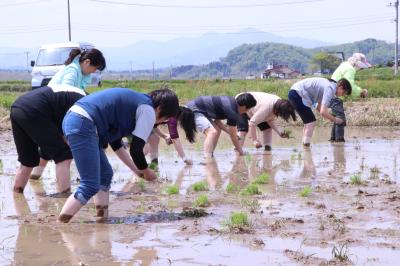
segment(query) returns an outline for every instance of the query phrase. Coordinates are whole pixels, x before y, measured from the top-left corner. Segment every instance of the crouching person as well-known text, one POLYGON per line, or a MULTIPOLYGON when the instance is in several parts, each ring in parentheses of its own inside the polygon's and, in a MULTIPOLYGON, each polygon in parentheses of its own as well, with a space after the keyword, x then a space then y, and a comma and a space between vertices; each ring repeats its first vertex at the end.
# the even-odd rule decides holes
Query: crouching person
MULTIPOLYGON (((67 141, 70 146, 81 180, 80 184, 74 193, 68 198, 61 211, 57 221, 67 223, 94 195, 94 201, 96 208, 98 221, 104 221, 108 218, 109 191, 113 173, 111 166, 103 149, 108 143, 121 143, 121 138, 132 134, 132 141, 129 152, 133 161, 144 178, 150 181, 156 179, 156 175, 148 166, 143 152, 143 148, 155 124, 163 122, 177 115, 179 106, 177 96, 171 90, 165 89, 153 91, 149 95, 122 88, 112 88, 94 93, 80 100, 72 107, 65 117, 63 123, 63 128, 67 141)), ((119 147, 113 147, 115 151, 119 147)))
POLYGON ((286 138, 290 137, 278 127, 275 122, 276 118, 280 117, 287 122, 291 118, 296 122, 296 116, 294 107, 290 102, 275 95, 263 92, 248 92, 256 99, 257 103, 256 106, 250 109, 246 114, 242 114, 238 122, 238 128, 241 145, 243 145, 248 131, 253 144, 257 149, 263 146, 265 151, 270 151, 272 143, 272 129, 282 138, 286 138), (257 127, 261 130, 263 137, 262 142, 257 138, 256 127, 257 127))
POLYGON ((42 154, 46 154, 46 160, 54 160, 56 167, 57 188, 58 192, 70 192, 70 166, 72 159, 72 155, 70 149, 64 139, 61 125, 64 117, 70 107, 78 100, 86 95, 83 90, 67 85, 55 85, 51 87, 43 87, 29 92, 19 97, 12 105, 10 115, 14 140, 18 155, 18 160, 21 164, 17 171, 13 191, 22 194, 34 167, 39 165, 40 156, 39 147, 42 154))

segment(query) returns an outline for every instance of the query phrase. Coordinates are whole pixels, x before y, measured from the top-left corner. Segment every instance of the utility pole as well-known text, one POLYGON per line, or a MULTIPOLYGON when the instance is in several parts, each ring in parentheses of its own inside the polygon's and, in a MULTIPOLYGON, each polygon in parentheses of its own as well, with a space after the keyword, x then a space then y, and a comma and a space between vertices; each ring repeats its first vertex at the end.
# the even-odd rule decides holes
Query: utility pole
POLYGON ((396 0, 396 3, 394 4, 396 9, 396 41, 394 55, 394 75, 397 75, 397 73, 399 65, 399 0, 396 0))
POLYGON ((28 74, 29 72, 29 53, 31 52, 27 51, 23 53, 27 54, 26 55, 26 67, 28 74))
POLYGON ((153 60, 152 64, 153 76, 153 80, 155 80, 155 63, 153 60))
POLYGON ((398 62, 399 58, 398 53, 398 30, 399 16, 398 12, 399 4, 399 0, 397 0, 393 3, 389 3, 388 7, 389 6, 390 7, 394 6, 396 10, 395 9, 396 14, 396 18, 394 20, 395 24, 396 22, 395 29, 395 49, 394 68, 394 75, 397 75, 398 73, 398 62))
POLYGON ((68 8, 68 26, 69 40, 71 43, 71 30, 70 15, 70 0, 67 0, 68 8))

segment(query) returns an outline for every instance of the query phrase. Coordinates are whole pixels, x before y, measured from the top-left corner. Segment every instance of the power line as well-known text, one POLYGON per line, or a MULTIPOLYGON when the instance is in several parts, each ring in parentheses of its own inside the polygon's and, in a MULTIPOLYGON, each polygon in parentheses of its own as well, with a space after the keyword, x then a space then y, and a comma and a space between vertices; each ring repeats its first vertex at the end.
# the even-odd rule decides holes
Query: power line
MULTIPOLYGON (((288 32, 293 31, 312 30, 316 30, 332 28, 337 28, 353 26, 369 24, 375 24, 373 23, 388 21, 387 19, 378 19, 369 21, 353 23, 337 24, 332 24, 322 25, 307 27, 301 27, 291 28, 289 27, 277 29, 276 28, 272 29, 258 29, 263 30, 269 32, 288 32)), ((156 34, 161 35, 170 35, 183 34, 185 33, 193 35, 196 34, 193 30, 187 32, 169 31, 153 31, 149 30, 143 31, 137 30, 122 30, 106 29, 98 27, 79 27, 80 30, 93 31, 99 32, 122 33, 138 33, 146 35, 152 35, 156 34)), ((256 31, 254 32, 229 32, 224 34, 242 35, 253 34, 264 34, 265 32, 256 31)))
POLYGON ((53 1, 51 0, 34 0, 36 1, 32 1, 16 3, 14 2, 15 3, 3 4, 5 3, 1 4, 0 3, 0 7, 16 6, 27 5, 40 3, 53 1))
POLYGON ((88 0, 88 1, 100 3, 105 4, 122 5, 127 6, 146 7, 155 8, 175 8, 198 9, 208 9, 231 8, 244 8, 265 7, 278 6, 291 5, 309 3, 320 2, 326 0, 313 0, 291 1, 281 2, 257 4, 253 4, 231 5, 212 5, 214 6, 206 5, 166 5, 158 4, 138 3, 122 2, 118 1, 100 0, 88 0))
POLYGON ((323 26, 346 25, 349 23, 370 23, 382 21, 389 21, 389 16, 380 16, 373 18, 372 16, 363 18, 361 17, 356 17, 345 19, 339 19, 323 21, 296 21, 288 23, 259 24, 245 25, 216 26, 192 26, 188 27, 178 26, 155 26, 157 25, 149 26, 135 26, 117 25, 95 24, 75 24, 76 26, 80 26, 84 28, 102 29, 109 30, 120 29, 124 27, 129 31, 147 31, 156 30, 158 33, 161 29, 166 30, 170 30, 178 32, 188 30, 192 32, 196 30, 234 30, 238 28, 263 27, 277 27, 284 28, 296 26, 301 26, 305 27, 310 26, 315 27, 316 24, 319 27, 323 26))

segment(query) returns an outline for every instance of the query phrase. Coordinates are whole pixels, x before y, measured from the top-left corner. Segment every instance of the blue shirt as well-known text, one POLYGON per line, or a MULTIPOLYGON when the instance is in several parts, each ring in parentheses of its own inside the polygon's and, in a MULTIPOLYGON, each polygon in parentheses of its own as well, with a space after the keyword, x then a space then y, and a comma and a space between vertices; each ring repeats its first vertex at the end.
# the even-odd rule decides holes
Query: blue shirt
POLYGON ((65 84, 73 86, 84 90, 91 83, 91 79, 90 74, 88 75, 84 75, 81 68, 79 61, 79 56, 77 56, 71 63, 71 64, 65 66, 57 72, 54 76, 50 81, 48 85, 50 88, 52 85, 59 84, 65 84))
MULTIPOLYGON (((124 88, 112 88, 93 93, 77 101, 76 104, 84 109, 93 120, 96 126, 101 143, 110 143, 130 134, 135 130, 136 125, 136 121, 143 121, 143 119, 138 120, 137 113, 138 106, 144 105, 151 106, 153 114, 143 113, 148 116, 147 120, 151 123, 150 128, 150 132, 153 127, 155 122, 155 113, 152 101, 150 96, 146 94, 136 92, 132 90, 124 88)), ((142 125, 143 127, 148 128, 147 126, 142 125)))

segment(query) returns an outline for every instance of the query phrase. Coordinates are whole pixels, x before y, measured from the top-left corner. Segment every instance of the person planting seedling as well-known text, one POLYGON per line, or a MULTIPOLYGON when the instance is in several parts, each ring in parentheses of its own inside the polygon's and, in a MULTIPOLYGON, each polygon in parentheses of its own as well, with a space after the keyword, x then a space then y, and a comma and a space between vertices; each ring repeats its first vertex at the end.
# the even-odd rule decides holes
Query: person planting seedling
POLYGON ((272 142, 272 129, 282 138, 288 138, 288 135, 275 124, 276 117, 280 117, 287 122, 291 116, 294 121, 296 121, 295 109, 290 102, 275 95, 262 92, 249 92, 256 100, 258 103, 245 114, 241 115, 238 121, 238 129, 240 142, 243 147, 243 145, 248 131, 254 145, 257 149, 264 146, 264 151, 270 151, 272 142), (257 138, 256 127, 258 127, 262 132, 263 138, 262 142, 257 138))

